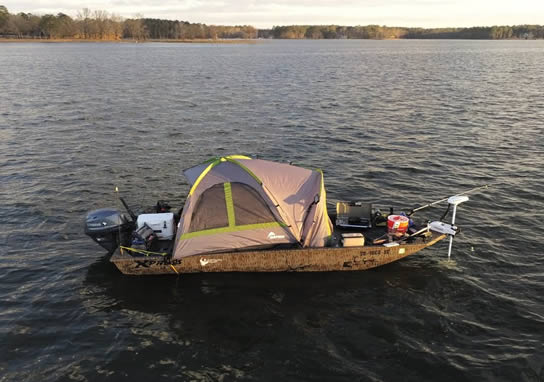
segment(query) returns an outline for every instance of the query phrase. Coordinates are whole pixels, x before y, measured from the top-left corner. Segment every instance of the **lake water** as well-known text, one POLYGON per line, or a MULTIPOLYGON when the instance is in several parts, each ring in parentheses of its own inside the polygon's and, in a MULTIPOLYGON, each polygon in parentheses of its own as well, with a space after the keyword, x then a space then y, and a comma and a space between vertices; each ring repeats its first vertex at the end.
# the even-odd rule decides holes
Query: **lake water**
MULTIPOLYGON (((544 381, 544 266, 542 229, 544 205, 544 41, 269 41, 256 44, 118 44, 112 43, 0 44, 0 349, 0 381, 193 380, 286 380, 544 381), (189 189, 180 170, 216 155, 243 154, 323 169, 331 208, 336 200, 355 199, 409 209, 488 182, 494 186, 461 206, 457 222, 462 228, 449 263, 445 242, 393 264, 367 272, 311 274, 212 274, 137 278, 121 275, 104 257, 104 251, 83 234, 83 218, 87 210, 116 205, 114 186, 137 209, 164 198, 179 207, 189 189)), ((437 207, 419 216, 437 219, 444 210, 437 207)))

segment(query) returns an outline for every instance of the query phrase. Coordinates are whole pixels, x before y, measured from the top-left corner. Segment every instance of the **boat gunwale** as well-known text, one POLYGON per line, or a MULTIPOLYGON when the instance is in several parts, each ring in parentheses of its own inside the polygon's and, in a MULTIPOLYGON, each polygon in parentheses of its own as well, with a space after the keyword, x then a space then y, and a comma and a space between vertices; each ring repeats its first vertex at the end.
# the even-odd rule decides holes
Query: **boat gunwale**
POLYGON ((413 243, 405 243, 394 246, 372 245, 345 247, 292 248, 284 249, 268 249, 199 254, 177 259, 166 256, 155 255, 145 256, 133 256, 121 253, 119 249, 111 256, 110 260, 123 274, 140 275, 177 274, 184 273, 215 272, 285 272, 302 271, 306 272, 325 271, 348 271, 363 270, 378 267, 396 261, 433 245, 447 236, 443 234, 433 233, 432 237, 424 241, 419 238, 413 243))

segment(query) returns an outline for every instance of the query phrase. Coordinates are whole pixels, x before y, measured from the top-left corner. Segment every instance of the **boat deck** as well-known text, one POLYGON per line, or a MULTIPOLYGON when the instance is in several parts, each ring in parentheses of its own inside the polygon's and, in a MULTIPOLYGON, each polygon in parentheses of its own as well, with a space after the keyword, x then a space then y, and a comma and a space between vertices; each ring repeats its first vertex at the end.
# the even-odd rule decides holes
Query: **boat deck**
MULTIPOLYGON (((363 233, 365 240, 364 246, 373 246, 373 240, 381 238, 387 238, 386 234, 387 230, 385 226, 366 228, 346 227, 334 226, 330 241, 328 247, 341 247, 342 234, 347 233, 363 233)), ((164 253, 171 255, 173 251, 174 240, 160 240, 154 242, 149 250, 151 252, 164 253)), ((300 249, 299 244, 280 244, 273 247, 269 247, 266 249, 300 249)), ((409 238, 408 242, 415 242, 416 238, 409 238)), ((136 251, 133 256, 139 256, 136 251)), ((419 229, 423 227, 415 227, 419 229)), ((383 243, 377 244, 381 246, 383 243)), ((235 251, 239 253, 243 251, 235 251)), ((145 256, 142 252, 141 256, 145 256)))

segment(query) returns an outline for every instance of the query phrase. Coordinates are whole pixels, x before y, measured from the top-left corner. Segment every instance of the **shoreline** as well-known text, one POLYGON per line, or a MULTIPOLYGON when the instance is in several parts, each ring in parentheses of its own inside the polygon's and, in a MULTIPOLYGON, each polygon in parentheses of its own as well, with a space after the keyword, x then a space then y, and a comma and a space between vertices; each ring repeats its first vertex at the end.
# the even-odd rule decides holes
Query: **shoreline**
POLYGON ((221 44, 253 44, 258 43, 259 39, 148 39, 144 40, 122 39, 67 39, 57 38, 53 39, 41 38, 0 38, 0 43, 80 43, 198 43, 221 44))
POLYGON ((316 41, 321 40, 368 40, 381 41, 426 40, 448 40, 452 41, 456 40, 477 41, 534 41, 543 39, 523 39, 519 38, 497 39, 441 38, 393 38, 371 39, 321 39, 293 38, 281 39, 283 38, 263 39, 262 38, 256 39, 148 39, 144 40, 122 39, 67 39, 57 38, 53 39, 39 38, 0 38, 0 43, 124 43, 128 44, 145 43, 170 43, 174 44, 178 43, 183 44, 199 43, 204 44, 257 44, 264 41, 275 40, 287 40, 291 41, 296 40, 316 41))

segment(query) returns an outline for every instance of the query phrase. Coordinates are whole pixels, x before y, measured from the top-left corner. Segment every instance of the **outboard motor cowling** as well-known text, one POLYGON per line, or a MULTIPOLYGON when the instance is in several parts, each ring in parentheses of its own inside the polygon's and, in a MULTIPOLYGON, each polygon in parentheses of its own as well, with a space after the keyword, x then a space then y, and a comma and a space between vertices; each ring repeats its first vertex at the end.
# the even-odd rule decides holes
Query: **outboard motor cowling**
POLYGON ((85 223, 85 233, 101 246, 107 250, 111 254, 116 250, 119 245, 129 245, 131 234, 135 225, 126 215, 121 213, 117 210, 112 208, 104 208, 89 212, 86 216, 85 223))

